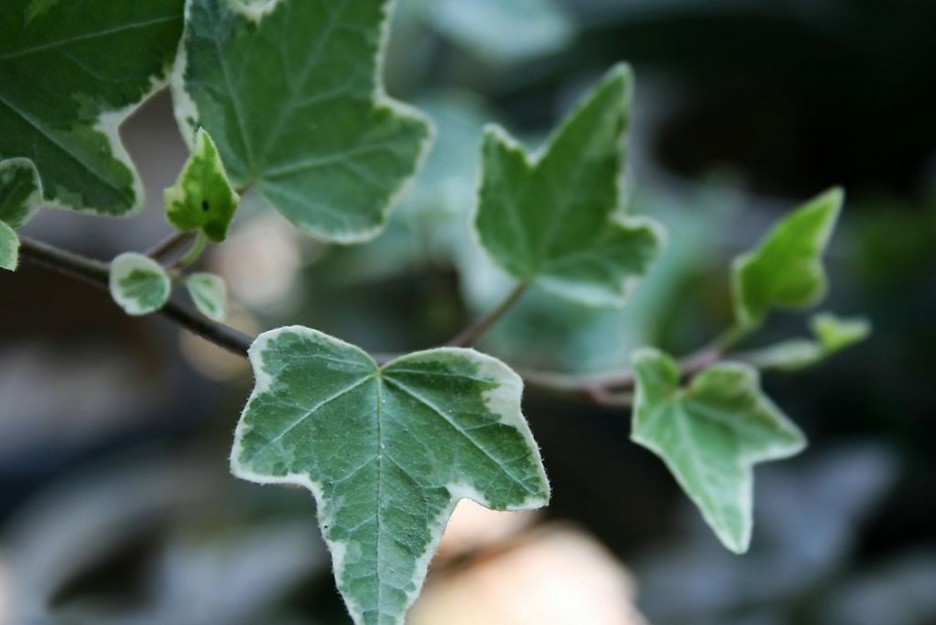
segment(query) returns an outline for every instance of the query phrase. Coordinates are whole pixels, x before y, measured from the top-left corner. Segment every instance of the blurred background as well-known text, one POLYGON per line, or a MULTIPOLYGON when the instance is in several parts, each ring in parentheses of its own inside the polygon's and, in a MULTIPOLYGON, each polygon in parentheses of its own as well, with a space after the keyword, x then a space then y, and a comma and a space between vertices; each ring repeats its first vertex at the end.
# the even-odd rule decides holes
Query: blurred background
MULTIPOLYGON (((822 309, 872 319, 873 338, 815 369, 763 379, 772 398, 805 429, 813 444, 799 457, 757 469, 755 533, 750 554, 736 558, 721 547, 656 458, 628 441, 630 414, 526 394, 525 407, 555 491, 551 508, 535 516, 460 509, 410 624, 894 625, 936 625, 936 392, 936 169, 936 3, 931 0, 402 0, 396 9, 385 76, 390 94, 422 108, 438 126, 436 148, 382 237, 369 245, 342 249, 308 240, 248 196, 229 242, 212 251, 205 265, 225 275, 235 302, 231 323, 249 332, 297 322, 379 352, 436 346, 497 299, 505 280, 471 245, 467 235, 483 124, 496 121, 535 147, 586 87, 619 60, 631 62, 638 78, 627 177, 627 209, 665 222, 670 231, 667 252, 626 309, 594 312, 532 292, 479 346, 515 365, 560 371, 599 371, 625 367, 634 346, 653 344, 680 355, 702 346, 730 322, 728 264, 784 212, 833 184, 846 187, 848 202, 829 253, 832 290, 822 309)), ((240 483, 226 473, 232 431, 252 382, 246 364, 154 317, 142 320, 126 318, 105 294, 26 264, 0 279, 0 624, 336 625, 349 623, 337 596, 307 492, 240 483)), ((123 128, 124 138, 146 181, 150 206, 142 217, 121 222, 46 210, 27 227, 27 234, 101 259, 150 246, 170 233, 162 215, 161 190, 172 183, 186 155, 165 92, 150 100, 123 128)), ((804 315, 777 314, 750 347, 808 333, 804 315)))

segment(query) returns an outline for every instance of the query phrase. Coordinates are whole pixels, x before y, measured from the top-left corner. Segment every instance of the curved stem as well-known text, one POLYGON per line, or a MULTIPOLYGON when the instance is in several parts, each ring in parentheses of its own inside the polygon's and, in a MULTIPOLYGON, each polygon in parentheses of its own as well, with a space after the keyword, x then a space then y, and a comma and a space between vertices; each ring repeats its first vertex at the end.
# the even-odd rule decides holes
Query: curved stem
POLYGON ((445 344, 449 346, 460 347, 469 347, 475 343, 498 321, 512 308, 527 290, 529 282, 521 281, 514 288, 500 304, 486 315, 467 327, 445 344))
POLYGON ((146 255, 157 261, 161 261, 194 239, 196 235, 194 232, 178 232, 171 235, 161 242, 146 252, 146 255))
MULTIPOLYGON (((20 236, 20 250, 21 258, 54 270, 65 275, 79 279, 98 288, 109 292, 110 267, 108 263, 92 259, 25 237, 20 236)), ((171 301, 157 312, 193 333, 230 352, 246 358, 253 339, 249 336, 228 326, 207 319, 192 309, 171 301)))
POLYGON ((170 269, 178 271, 190 266, 199 260, 205 249, 207 242, 207 238, 203 232, 199 231, 197 234, 194 242, 188 251, 180 258, 173 263, 170 269))

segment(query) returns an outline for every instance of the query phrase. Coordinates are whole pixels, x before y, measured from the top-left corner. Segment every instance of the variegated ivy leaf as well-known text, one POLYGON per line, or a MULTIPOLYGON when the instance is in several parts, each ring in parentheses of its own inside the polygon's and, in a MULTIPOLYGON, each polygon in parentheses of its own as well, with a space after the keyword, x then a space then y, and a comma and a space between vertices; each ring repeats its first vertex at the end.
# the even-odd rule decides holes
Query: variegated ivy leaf
POLYGON ((210 273, 199 272, 192 274, 186 278, 185 285, 197 309, 206 316, 216 321, 221 321, 226 317, 227 305, 227 291, 225 283, 221 277, 210 273))
POLYGON ((164 191, 164 200, 168 222, 181 231, 201 230, 212 242, 219 243, 225 240, 239 202, 239 197, 230 183, 214 142, 204 129, 198 128, 191 154, 175 184, 164 191))
POLYGON ((19 228, 31 219, 38 210, 42 202, 42 191, 39 177, 34 165, 29 159, 21 158, 15 158, 0 161, 0 221, 15 229, 19 228))
POLYGON ((590 305, 616 306, 624 303, 635 280, 646 272, 659 253, 661 236, 659 226, 647 220, 621 217, 618 211, 621 201, 620 186, 631 89, 631 74, 625 65, 615 67, 564 122, 540 154, 532 157, 500 128, 488 129, 482 150, 482 181, 475 223, 481 244, 496 263, 518 280, 536 283, 555 294, 590 305))
POLYGON ((186 136, 201 124, 214 138, 233 183, 239 188, 254 186, 262 197, 297 226, 317 236, 340 242, 362 241, 378 234, 385 222, 389 206, 415 172, 430 135, 429 125, 420 114, 386 97, 378 77, 390 0, 270 0, 264 3, 223 0, 188 0, 183 45, 173 77, 176 116, 186 136))
POLYGON ((788 457, 800 451, 806 445, 803 435, 761 391, 757 371, 750 366, 732 363, 716 365, 695 376, 687 388, 680 388, 678 365, 668 356, 651 348, 635 352, 634 365, 637 384, 631 439, 660 456, 685 492, 701 511, 704 518, 724 545, 733 552, 741 553, 747 550, 752 530, 753 464, 788 457))
POLYGON ((8 225, 0 220, 0 268, 11 271, 17 269, 19 253, 19 239, 15 231, 8 225))
POLYGON ((792 339, 757 351, 749 355, 747 360, 753 365, 761 369, 774 368, 786 371, 795 371, 817 364, 838 352, 863 341, 871 334, 871 323, 865 318, 841 318, 829 313, 821 313, 812 317, 811 326, 815 339, 792 339))
POLYGON ((142 207, 143 193, 140 180, 118 138, 118 127, 131 111, 155 90, 168 73, 182 30, 182 0, 148 0, 144 2, 115 2, 111 0, 73 0, 54 2, 30 0, 4 0, 0 16, 0 133, 0 158, 25 157, 33 161, 41 177, 44 199, 48 204, 109 215, 122 215, 142 207))
POLYGON ((145 315, 159 310, 168 300, 171 290, 171 279, 161 265, 145 255, 134 253, 124 253, 115 258, 111 263, 109 284, 112 297, 127 314, 135 316, 145 315))
POLYGON ((814 305, 824 297, 827 287, 825 274, 821 260, 839 215, 844 197, 841 189, 832 189, 806 203, 776 224, 755 249, 735 259, 733 266, 733 291, 736 322, 742 328, 750 328, 760 324, 771 308, 801 309, 814 305))
POLYGON ((539 453, 520 409, 521 379, 501 362, 469 349, 444 348, 407 355, 381 367, 361 349, 305 327, 287 327, 261 334, 249 351, 257 382, 238 425, 231 459, 233 474, 253 482, 297 484, 312 490, 317 503, 319 524, 333 557, 334 578, 357 625, 402 625, 406 611, 418 594, 443 530, 456 502, 465 496, 494 509, 515 510, 545 506, 549 492, 539 453))

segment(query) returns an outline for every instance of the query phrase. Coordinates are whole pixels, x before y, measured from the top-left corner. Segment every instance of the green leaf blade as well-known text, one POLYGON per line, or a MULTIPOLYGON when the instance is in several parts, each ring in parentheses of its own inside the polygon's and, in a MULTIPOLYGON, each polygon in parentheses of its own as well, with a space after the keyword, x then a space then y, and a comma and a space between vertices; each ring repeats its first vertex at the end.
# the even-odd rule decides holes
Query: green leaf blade
POLYGON ((177 180, 176 184, 164 191, 164 201, 168 222, 181 231, 201 230, 211 242, 220 243, 225 240, 239 202, 239 198, 229 180, 214 142, 203 128, 198 128, 192 152, 177 180))
POLYGON ((634 365, 637 382, 632 439, 661 457, 684 491, 700 510, 706 521, 726 547, 737 554, 748 550, 753 522, 753 465, 759 462, 790 457, 804 448, 805 440, 801 432, 760 391, 757 372, 749 366, 731 363, 716 365, 697 375, 686 390, 679 387, 679 368, 670 357, 656 350, 646 349, 635 352, 634 365))
POLYGON ((8 225, 0 220, 0 269, 4 269, 10 271, 15 271, 18 265, 19 253, 19 239, 15 231, 8 225))
POLYGON ((312 330, 291 326, 263 334, 250 350, 258 382, 238 426, 232 458, 233 474, 255 482, 299 484, 314 492, 321 529, 332 553, 336 580, 355 622, 361 625, 400 624, 419 590, 445 524, 457 500, 466 496, 500 509, 518 509, 543 505, 548 498, 548 486, 535 443, 520 412, 520 380, 500 362, 470 350, 442 349, 405 356, 381 368, 362 350, 312 330))
POLYGON ((37 3, 26 0, 9 0, 0 14, 0 108, 0 159, 19 157, 31 159, 39 172, 46 204, 106 215, 124 215, 142 208, 143 196, 139 177, 119 139, 118 126, 136 106, 154 92, 167 75, 182 31, 182 0, 153 0, 146 2, 117 3, 106 0, 81 0, 37 3))
POLYGON ((631 73, 624 65, 614 68, 566 119, 541 153, 533 158, 499 127, 487 130, 482 150, 483 175, 474 223, 481 244, 496 263, 520 281, 534 281, 558 295, 593 306, 623 305, 635 279, 645 274, 658 255, 662 236, 658 226, 648 220, 626 219, 617 214, 621 201, 620 186, 631 89, 631 73))
POLYGON ((197 309, 206 316, 215 321, 223 321, 227 313, 227 288, 223 279, 219 276, 209 273, 197 272, 188 276, 185 281, 185 286, 197 309))
POLYGON ((161 265, 148 257, 137 253, 124 253, 115 258, 111 264, 109 287, 113 299, 130 316, 140 316, 156 312, 168 301, 171 290, 171 279, 161 265))
POLYGON ((39 176, 33 163, 29 159, 19 158, 12 158, 0 162, 0 221, 14 229, 18 229, 32 218, 41 206, 42 200, 42 191, 39 176))
POLYGON ((802 309, 818 303, 826 294, 827 282, 821 259, 836 224, 844 199, 843 190, 835 188, 803 204, 775 225, 755 249, 735 259, 733 266, 733 291, 736 322, 743 328, 755 327, 761 323, 771 308, 802 309))
POLYGON ((261 196, 298 227, 325 239, 348 243, 370 239, 383 228, 390 206, 416 171, 431 134, 427 121, 417 112, 386 97, 378 79, 389 0, 326 0, 270 2, 261 14, 222 0, 190 0, 187 6, 187 28, 173 83, 177 118, 185 133, 202 124, 215 140, 232 179, 239 188, 255 185, 261 196))

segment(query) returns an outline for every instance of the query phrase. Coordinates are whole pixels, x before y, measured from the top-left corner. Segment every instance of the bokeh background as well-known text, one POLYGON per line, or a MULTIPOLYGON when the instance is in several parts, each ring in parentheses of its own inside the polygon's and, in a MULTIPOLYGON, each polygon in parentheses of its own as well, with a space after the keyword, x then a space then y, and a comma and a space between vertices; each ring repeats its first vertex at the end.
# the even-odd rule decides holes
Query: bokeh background
MULTIPOLYGON (((482 126, 497 121, 532 145, 538 144, 581 92, 614 63, 628 60, 638 75, 627 183, 628 210, 665 222, 671 233, 666 255, 623 311, 589 311, 533 292, 480 346, 518 366, 581 372, 625 367, 631 348, 649 343, 683 354, 707 342, 730 320, 728 265, 781 214, 831 185, 844 185, 849 199, 827 259, 833 287, 823 309, 872 319, 873 338, 808 372, 764 377, 769 394, 808 433, 812 445, 801 457, 757 469, 755 533, 751 553, 739 558, 722 549, 657 459, 628 441, 629 413, 527 394, 525 406, 554 487, 553 504, 540 515, 490 515, 463 509, 410 623, 431 624, 882 625, 936 624, 936 191, 936 4, 930 0, 402 0, 395 15, 385 76, 390 94, 423 108, 438 124, 437 147, 381 238, 365 247, 341 248, 310 241, 247 197, 230 242, 212 251, 205 265, 225 275, 235 300, 232 323, 249 332, 297 322, 380 352, 436 346, 495 299, 504 281, 471 246, 466 224, 472 207, 482 126)), ((252 380, 245 364, 157 319, 128 319, 100 292, 28 265, 0 277, 0 624, 346 624, 306 492, 240 483, 225 472, 231 435, 252 380)), ((124 138, 146 181, 150 204, 142 217, 120 222, 47 210, 26 228, 28 234, 102 259, 149 247, 169 233, 159 199, 186 157, 165 92, 148 102, 123 128, 124 138)), ((804 315, 778 314, 751 346, 807 333, 804 315)))

